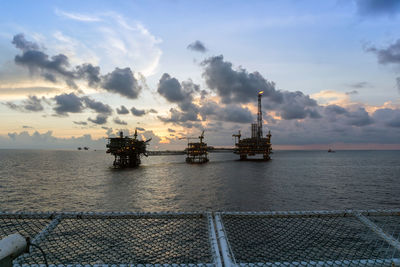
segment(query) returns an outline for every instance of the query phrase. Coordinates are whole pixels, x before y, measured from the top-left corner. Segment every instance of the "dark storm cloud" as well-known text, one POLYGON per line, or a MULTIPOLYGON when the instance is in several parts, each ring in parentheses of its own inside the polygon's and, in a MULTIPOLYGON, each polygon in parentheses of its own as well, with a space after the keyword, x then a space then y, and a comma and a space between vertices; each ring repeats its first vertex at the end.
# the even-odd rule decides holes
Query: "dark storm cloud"
POLYGON ((37 112, 45 110, 41 102, 45 100, 44 98, 41 99, 36 96, 28 96, 28 99, 21 101, 23 102, 19 105, 16 104, 11 102, 7 102, 4 104, 10 108, 11 109, 26 112, 37 112))
POLYGON ((381 16, 379 15, 388 16, 393 16, 400 11, 400 1, 396 0, 356 0, 356 4, 357 8, 359 14, 363 16, 381 16))
POLYGON ((355 126, 360 126, 358 127, 369 125, 373 123, 373 119, 369 116, 368 112, 363 108, 359 108, 355 111, 346 113, 347 120, 346 120, 348 124, 355 126))
POLYGON ((380 49, 375 47, 372 47, 366 48, 366 51, 375 53, 376 54, 378 58, 378 62, 381 64, 399 64, 400 62, 400 39, 399 39, 394 43, 385 48, 380 49))
POLYGON ((119 119, 118 117, 114 118, 114 123, 121 125, 127 125, 127 122, 119 119))
POLYGON ((7 102, 3 103, 5 105, 9 108, 15 110, 20 110, 20 106, 19 106, 12 102, 7 102))
POLYGON ((368 87, 372 87, 372 86, 369 82, 363 81, 361 82, 360 82, 348 84, 348 86, 354 88, 359 89, 368 87))
POLYGON ((57 81, 56 76, 50 73, 43 73, 42 76, 47 80, 51 82, 56 83, 57 81))
POLYGON ((87 80, 89 86, 94 87, 95 87, 99 84, 101 80, 100 71, 100 67, 85 63, 81 65, 76 67, 76 75, 77 77, 82 79, 83 78, 87 80))
POLYGON ((71 67, 67 56, 63 54, 59 54, 51 57, 44 52, 40 50, 37 44, 27 41, 22 34, 14 35, 13 43, 17 48, 21 49, 22 54, 16 55, 14 60, 16 64, 24 66, 30 70, 32 74, 39 74, 47 80, 53 82, 57 82, 59 77, 60 78, 65 81, 70 88, 78 89, 76 82, 78 80, 85 80, 89 86, 95 88, 101 88, 113 93, 117 93, 128 98, 133 99, 137 98, 142 89, 130 68, 115 68, 115 70, 103 76, 100 73, 100 67, 87 63, 73 67, 71 67))
POLYGON ((313 99, 299 91, 294 92, 283 92, 283 102, 277 107, 279 111, 279 115, 284 119, 288 120, 293 119, 303 119, 308 116, 315 118, 319 118, 320 116, 316 110, 312 108, 317 106, 317 102, 313 99))
POLYGON ((175 78, 171 77, 168 73, 164 73, 159 82, 158 87, 158 93, 166 98, 169 102, 178 104, 179 109, 171 108, 170 111, 169 117, 158 116, 159 119, 164 122, 169 122, 178 124, 183 125, 182 123, 186 123, 189 121, 199 121, 198 116, 199 110, 198 106, 192 103, 194 94, 200 91, 199 85, 194 84, 191 80, 185 81, 181 83, 175 78))
POLYGON ((103 114, 98 114, 95 119, 89 118, 88 117, 88 121, 89 121, 96 124, 101 125, 107 123, 107 120, 108 116, 103 114))
POLYGON ((169 117, 158 116, 159 119, 164 122, 169 122, 184 125, 186 125, 182 123, 185 123, 189 121, 198 121, 198 110, 195 109, 187 110, 184 112, 171 107, 169 117))
POLYGON ((136 116, 142 116, 146 114, 146 111, 145 110, 141 110, 137 109, 134 107, 133 106, 130 110, 133 115, 136 116))
POLYGON ((344 108, 337 105, 329 105, 325 107, 325 112, 332 114, 343 114, 347 113, 347 110, 344 108))
POLYGON ((187 46, 187 49, 198 52, 204 53, 208 50, 207 49, 203 43, 201 41, 197 40, 196 41, 192 43, 187 46))
POLYGON ((222 55, 219 56, 211 57, 201 63, 204 67, 204 71, 202 75, 204 78, 208 87, 217 93, 221 98, 223 103, 227 104, 232 103, 247 103, 253 101, 255 96, 261 91, 264 91, 264 96, 277 103, 282 102, 282 93, 275 90, 275 84, 263 78, 261 74, 257 72, 249 73, 243 68, 239 68, 238 70, 234 70, 231 63, 224 60, 222 55))
POLYGON ((385 126, 400 128, 400 110, 389 109, 385 108, 386 109, 379 109, 374 112, 372 116, 374 119, 374 120, 382 122, 385 126))
POLYGON ((138 82, 135 78, 130 68, 123 68, 125 69, 116 68, 114 71, 104 76, 104 81, 102 87, 108 91, 117 93, 128 98, 134 99, 138 98, 138 96, 142 89, 138 82))
POLYGON ((160 80, 159 81, 158 88, 157 90, 159 94, 163 96, 170 102, 174 103, 178 103, 184 101, 187 96, 183 93, 182 87, 178 80, 176 78, 172 78, 168 73, 164 73, 160 80))
POLYGON ((118 114, 122 115, 123 114, 129 114, 129 111, 125 106, 121 105, 121 107, 116 109, 117 113, 118 114))
POLYGON ((44 109, 41 102, 41 101, 42 100, 35 96, 30 96, 29 95, 28 100, 23 101, 23 106, 25 110, 30 111, 35 111, 33 112, 41 111, 44 109))
POLYGON ((37 44, 26 40, 23 34, 18 34, 13 37, 12 45, 13 43, 15 46, 23 51, 32 50, 39 50, 39 46, 37 44))
POLYGON ((244 123, 249 123, 253 121, 253 116, 248 108, 243 108, 239 106, 232 104, 222 107, 215 102, 210 101, 205 103, 204 103, 200 109, 200 114, 203 120, 206 120, 208 116, 216 120, 229 122, 244 123))
MULTIPOLYGON (((378 58, 378 62, 381 64, 400 64, 400 39, 399 39, 394 43, 385 48, 379 49, 375 47, 372 47, 366 48, 366 51, 375 53, 376 54, 378 58)), ((400 92, 400 77, 396 77, 396 85, 399 92, 400 92)))
POLYGON ((73 121, 74 124, 79 125, 87 125, 87 122, 83 121, 73 121))
POLYGON ((112 108, 108 105, 98 101, 96 101, 86 96, 81 98, 87 107, 97 112, 98 113, 108 114, 108 115, 112 113, 112 108))
POLYGON ((54 108, 55 112, 60 115, 67 115, 67 113, 79 113, 83 111, 84 107, 82 100, 82 99, 77 96, 73 93, 69 93, 71 94, 62 94, 54 97, 55 102, 56 100, 56 105, 54 108))
POLYGON ((86 96, 80 97, 73 93, 68 94, 63 94, 55 96, 53 100, 57 103, 54 109, 58 115, 62 115, 66 116, 69 113, 79 113, 83 112, 85 108, 89 108, 97 113, 105 115, 111 115, 113 111, 111 107, 107 104, 95 100, 86 96))
POLYGON ((349 92, 344 93, 347 95, 354 95, 358 94, 358 91, 357 90, 353 90, 349 92))
POLYGON ((263 90, 264 108, 277 111, 283 119, 302 119, 306 117, 317 118, 321 117, 317 109, 317 102, 313 99, 299 91, 293 92, 276 90, 275 83, 267 80, 258 72, 249 73, 243 67, 236 70, 232 68, 232 63, 224 61, 222 54, 221 56, 212 57, 202 62, 204 69, 203 75, 209 88, 216 92, 221 98, 222 102, 226 104, 235 103, 245 103, 254 102, 259 92, 263 90))

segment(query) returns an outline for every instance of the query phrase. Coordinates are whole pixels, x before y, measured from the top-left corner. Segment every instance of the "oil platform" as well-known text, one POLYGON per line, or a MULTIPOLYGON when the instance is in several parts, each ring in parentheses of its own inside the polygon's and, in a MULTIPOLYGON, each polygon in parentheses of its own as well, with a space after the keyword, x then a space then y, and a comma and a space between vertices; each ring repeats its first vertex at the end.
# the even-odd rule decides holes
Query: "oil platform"
POLYGON ((241 160, 248 160, 248 156, 253 156, 261 154, 263 156, 262 160, 270 160, 270 154, 272 153, 271 138, 271 134, 269 130, 265 138, 263 135, 262 126, 263 126, 262 122, 261 99, 264 91, 258 92, 258 104, 257 123, 251 123, 251 138, 241 139, 241 135, 240 130, 238 134, 234 134, 233 137, 235 137, 235 146, 234 153, 239 155, 241 160))
POLYGON ((195 163, 199 164, 206 163, 209 161, 208 157, 207 144, 203 142, 204 136, 204 130, 201 135, 198 137, 200 141, 201 142, 189 142, 190 139, 198 139, 195 137, 184 137, 179 139, 187 139, 188 141, 188 146, 186 150, 187 154, 186 161, 188 163, 194 164, 195 163))
POLYGON ((146 147, 151 138, 149 140, 143 141, 137 139, 137 129, 135 129, 134 137, 130 138, 127 136, 123 136, 122 130, 119 137, 108 138, 109 142, 106 146, 108 148, 106 153, 111 153, 115 158, 113 164, 114 168, 123 168, 136 167, 140 165, 141 161, 141 156, 143 155, 148 156, 147 152, 146 147))

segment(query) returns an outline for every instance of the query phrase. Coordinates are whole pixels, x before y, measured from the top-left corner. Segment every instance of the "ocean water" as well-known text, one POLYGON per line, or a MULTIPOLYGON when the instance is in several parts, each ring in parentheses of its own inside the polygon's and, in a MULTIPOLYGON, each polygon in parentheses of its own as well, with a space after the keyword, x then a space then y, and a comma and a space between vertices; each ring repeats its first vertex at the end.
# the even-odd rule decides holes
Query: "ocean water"
POLYGON ((56 151, 34 150, 0 150, 0 211, 146 211, 150 212, 165 211, 219 211, 224 210, 241 211, 292 210, 368 209, 400 208, 400 151, 338 151, 334 154, 323 151, 275 151, 270 162, 237 162, 237 156, 230 153, 210 153, 210 163, 199 165, 185 164, 185 155, 163 156, 153 156, 143 159, 141 166, 135 169, 111 169, 113 157, 103 151, 56 151))

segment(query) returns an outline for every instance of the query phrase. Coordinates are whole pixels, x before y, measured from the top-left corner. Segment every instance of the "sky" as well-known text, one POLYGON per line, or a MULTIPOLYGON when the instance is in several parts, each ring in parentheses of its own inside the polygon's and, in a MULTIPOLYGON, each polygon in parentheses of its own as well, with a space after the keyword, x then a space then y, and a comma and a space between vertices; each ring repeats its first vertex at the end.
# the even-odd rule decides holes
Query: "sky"
POLYGON ((205 140, 210 146, 231 147, 235 144, 232 135, 241 130, 242 135, 250 137, 250 124, 257 119, 257 92, 264 91, 262 98, 264 133, 271 130, 273 149, 400 149, 400 0, 346 0, 186 1, 173 0, 157 1, 44 1, 3 1, 0 6, 0 148, 59 149, 75 149, 79 146, 88 146, 94 149, 105 149, 106 137, 113 137, 120 131, 132 135, 136 128, 141 139, 152 138, 150 150, 181 149, 187 144, 182 137, 197 136, 204 130, 205 140))

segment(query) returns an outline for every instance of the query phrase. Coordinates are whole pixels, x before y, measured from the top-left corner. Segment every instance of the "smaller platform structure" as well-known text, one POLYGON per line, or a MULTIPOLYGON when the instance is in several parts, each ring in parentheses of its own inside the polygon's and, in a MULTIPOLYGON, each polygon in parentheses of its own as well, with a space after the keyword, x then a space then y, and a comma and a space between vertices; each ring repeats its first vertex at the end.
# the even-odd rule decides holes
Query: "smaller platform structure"
POLYGON ((147 152, 146 147, 148 143, 151 139, 144 141, 137 139, 137 129, 135 129, 135 133, 133 138, 129 138, 128 136, 123 137, 123 132, 121 132, 119 137, 112 138, 108 138, 109 142, 106 146, 108 148, 106 152, 111 154, 115 156, 113 164, 114 168, 123 168, 136 167, 141 164, 141 155, 148 156, 147 152))
POLYGON ((204 130, 201 135, 198 137, 200 141, 201 142, 189 142, 190 139, 196 139, 193 137, 186 137, 182 139, 188 139, 188 146, 186 150, 187 154, 186 161, 188 163, 194 164, 195 163, 200 164, 209 162, 208 156, 207 145, 207 144, 203 142, 204 136, 204 130))

